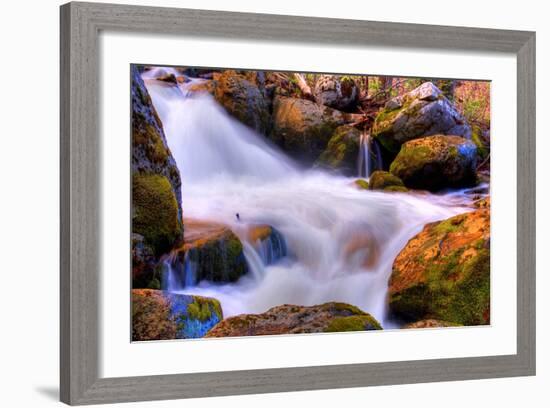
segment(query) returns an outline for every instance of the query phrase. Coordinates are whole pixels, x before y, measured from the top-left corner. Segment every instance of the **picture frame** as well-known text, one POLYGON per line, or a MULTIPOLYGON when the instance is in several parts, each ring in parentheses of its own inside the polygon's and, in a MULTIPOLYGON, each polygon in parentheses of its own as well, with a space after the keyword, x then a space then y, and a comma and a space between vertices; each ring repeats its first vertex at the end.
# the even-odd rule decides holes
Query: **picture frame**
POLYGON ((60 137, 61 268, 60 291, 60 401, 74 405, 309 390, 535 375, 535 54, 535 32, 394 23, 182 9, 72 2, 61 6, 60 137), (99 217, 100 177, 98 165, 101 161, 99 137, 99 34, 102 30, 252 40, 301 42, 351 46, 367 45, 506 53, 514 53, 517 58, 517 353, 512 355, 336 365, 113 378, 99 378, 99 312, 100 228, 99 217))

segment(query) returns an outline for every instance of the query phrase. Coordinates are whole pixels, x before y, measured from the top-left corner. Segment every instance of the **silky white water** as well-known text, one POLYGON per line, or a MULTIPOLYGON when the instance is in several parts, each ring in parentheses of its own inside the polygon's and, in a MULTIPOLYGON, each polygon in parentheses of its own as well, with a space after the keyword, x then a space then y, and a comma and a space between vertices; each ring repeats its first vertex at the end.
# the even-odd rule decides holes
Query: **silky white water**
POLYGON ((469 199, 462 191, 445 195, 388 193, 360 190, 353 185, 354 179, 332 175, 321 171, 304 170, 266 140, 231 117, 208 94, 187 94, 186 85, 170 86, 154 80, 147 80, 146 85, 163 124, 168 143, 182 176, 182 202, 184 217, 215 221, 226 224, 238 235, 248 224, 269 224, 281 233, 286 245, 287 255, 273 264, 266 266, 265 257, 250 243, 244 242, 244 251, 251 273, 232 284, 215 284, 203 282, 196 286, 182 288, 184 293, 214 297, 221 301, 224 317, 245 313, 260 313, 280 304, 314 305, 330 301, 345 302, 357 306, 376 317, 384 327, 391 327, 386 308, 387 285, 394 259, 409 239, 427 223, 446 218, 468 210, 465 204, 469 199))

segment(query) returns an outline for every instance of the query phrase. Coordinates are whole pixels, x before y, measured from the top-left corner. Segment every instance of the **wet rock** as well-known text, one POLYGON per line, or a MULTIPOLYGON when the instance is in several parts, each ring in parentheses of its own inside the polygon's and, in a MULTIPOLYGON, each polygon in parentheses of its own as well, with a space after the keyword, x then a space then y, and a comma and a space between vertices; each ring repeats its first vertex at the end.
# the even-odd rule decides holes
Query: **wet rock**
POLYGON ((425 189, 432 191, 450 187, 464 187, 476 184, 477 149, 474 143, 467 139, 456 136, 435 135, 413 140, 402 145, 398 154, 390 167, 390 172, 401 179, 408 188, 425 189))
POLYGON ((353 79, 348 76, 327 75, 323 75, 316 81, 313 93, 314 93, 315 99, 318 103, 338 110, 349 111, 356 108, 359 100, 359 88, 353 79))
POLYGON ((160 289, 161 285, 161 271, 158 266, 158 262, 151 247, 144 242, 145 240, 141 234, 132 233, 131 239, 132 265, 132 288, 143 288, 160 289))
POLYGON ((369 190, 381 190, 391 192, 407 192, 408 190, 405 186, 402 180, 398 177, 390 173, 385 171, 378 170, 373 172, 369 178, 368 187, 369 190))
POLYGON ((330 302, 321 305, 311 306, 282 305, 271 308, 266 313, 234 316, 224 320, 217 324, 205 337, 230 337, 260 335, 289 334, 294 333, 309 333, 380 330, 381 326, 372 316, 351 305, 343 303, 330 302))
POLYGON ((262 224, 256 225, 248 226, 246 232, 246 240, 252 244, 258 252, 266 265, 272 264, 287 255, 287 249, 286 242, 282 234, 276 229, 269 225, 262 224))
POLYGON ((263 78, 262 73, 226 70, 221 73, 214 74, 213 93, 216 100, 232 115, 244 124, 265 135, 269 133, 271 126, 270 103, 263 90, 263 78))
POLYGON ((183 245, 172 252, 173 266, 180 275, 180 281, 195 284, 204 280, 215 282, 234 282, 249 271, 244 254, 242 244, 238 237, 226 225, 208 221, 188 219, 184 219, 185 235, 183 245))
POLYGON ((140 173, 157 174, 165 177, 169 182, 178 203, 178 216, 181 221, 181 177, 175 161, 168 147, 162 124, 153 105, 148 92, 135 65, 131 69, 132 79, 131 83, 132 111, 132 121, 131 125, 132 135, 132 174, 140 173))
POLYGON ((361 132, 355 128, 347 125, 343 125, 335 129, 335 130, 329 141, 326 149, 320 155, 315 164, 320 167, 340 172, 345 175, 353 175, 357 173, 357 160, 359 153, 361 132))
POLYGON ((223 319, 222 309, 219 300, 198 296, 169 293, 158 290, 142 289, 133 289, 132 294, 132 340, 136 341, 181 339, 202 337, 213 327, 223 319))
POLYGON ((389 304, 391 312, 395 315, 410 322, 428 319, 434 319, 461 325, 481 325, 490 324, 490 210, 480 209, 473 212, 458 215, 443 221, 426 225, 422 231, 410 240, 396 258, 393 264, 391 277, 389 281, 389 304))
POLYGON ((459 136, 470 139, 472 131, 465 119, 452 104, 432 82, 425 82, 417 88, 403 95, 391 99, 377 115, 373 126, 371 135, 389 152, 397 153, 403 143, 414 139, 437 134, 459 136))
POLYGON ((317 104, 308 100, 288 97, 276 96, 273 105, 273 129, 270 138, 285 151, 294 157, 311 163, 317 159, 321 153, 327 149, 328 144, 336 129, 351 119, 349 115, 322 105, 317 104))
POLYGON ((182 239, 182 224, 179 218, 179 208, 177 200, 168 178, 160 174, 134 173, 132 179, 132 232, 143 236, 145 244, 150 247, 157 258, 171 250, 174 245, 182 239))

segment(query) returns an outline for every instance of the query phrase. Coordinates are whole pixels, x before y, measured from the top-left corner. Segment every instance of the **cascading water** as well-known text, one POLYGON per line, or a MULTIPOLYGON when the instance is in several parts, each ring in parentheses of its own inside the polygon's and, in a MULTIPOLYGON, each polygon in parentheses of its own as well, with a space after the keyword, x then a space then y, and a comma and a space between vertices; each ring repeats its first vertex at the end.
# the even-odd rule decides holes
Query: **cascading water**
POLYGON ((359 177, 364 177, 368 179, 370 176, 371 163, 370 142, 370 134, 363 130, 360 137, 359 155, 358 166, 358 173, 359 177))
MULTIPOLYGON (((227 224, 238 236, 243 226, 262 224, 272 226, 280 235, 282 243, 267 249, 241 238, 250 273, 235 283, 222 285, 203 282, 191 287, 185 285, 181 292, 214 297, 220 300, 225 317, 243 313, 261 313, 274 306, 285 304, 313 305, 331 301, 350 303, 372 314, 386 327, 392 327, 386 318, 387 285, 393 261, 405 243, 427 223, 467 211, 464 198, 448 200, 444 196, 389 193, 359 190, 353 186, 353 179, 329 174, 319 170, 302 170, 264 138, 233 119, 207 94, 187 93, 188 84, 176 86, 146 79, 146 84, 163 124, 169 145, 182 175, 182 200, 185 217, 227 224), (235 213, 240 213, 240 220, 235 219, 235 213)), ((362 146, 369 146, 366 136, 362 146)))

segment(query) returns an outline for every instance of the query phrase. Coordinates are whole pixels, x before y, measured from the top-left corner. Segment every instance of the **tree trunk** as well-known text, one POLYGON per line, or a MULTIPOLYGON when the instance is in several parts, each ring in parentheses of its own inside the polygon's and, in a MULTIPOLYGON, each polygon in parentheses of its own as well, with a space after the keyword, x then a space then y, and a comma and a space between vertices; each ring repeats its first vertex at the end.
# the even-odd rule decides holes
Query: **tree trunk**
POLYGON ((311 89, 307 83, 303 75, 298 73, 294 73, 293 75, 296 81, 298 86, 305 98, 314 101, 314 97, 311 89))

